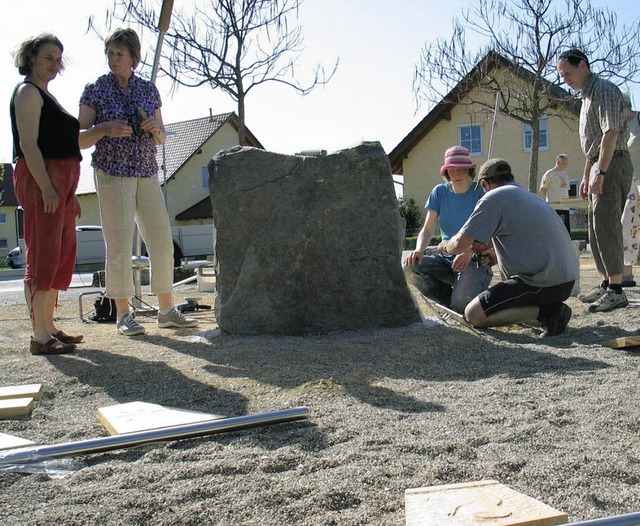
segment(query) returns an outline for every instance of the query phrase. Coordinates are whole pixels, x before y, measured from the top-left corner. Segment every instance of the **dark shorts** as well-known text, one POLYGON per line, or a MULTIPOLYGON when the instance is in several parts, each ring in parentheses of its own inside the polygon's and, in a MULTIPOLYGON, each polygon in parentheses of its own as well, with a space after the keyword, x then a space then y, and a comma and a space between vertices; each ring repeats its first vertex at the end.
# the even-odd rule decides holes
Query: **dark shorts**
POLYGON ((557 304, 561 303, 569 297, 573 288, 574 281, 567 282, 562 284, 549 287, 536 287, 525 284, 516 278, 510 278, 510 279, 500 282, 479 294, 478 297, 483 310, 487 316, 506 309, 557 304))

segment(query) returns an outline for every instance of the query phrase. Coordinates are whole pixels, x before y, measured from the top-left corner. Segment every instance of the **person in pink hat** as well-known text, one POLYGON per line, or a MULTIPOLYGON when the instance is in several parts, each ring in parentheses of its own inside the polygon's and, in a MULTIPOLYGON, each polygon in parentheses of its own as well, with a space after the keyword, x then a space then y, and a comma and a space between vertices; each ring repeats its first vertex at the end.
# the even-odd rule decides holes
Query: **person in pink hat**
POLYGON ((425 204, 426 218, 418 237, 415 250, 405 259, 403 266, 408 282, 412 284, 426 297, 463 314, 468 303, 480 293, 488 288, 493 275, 486 259, 479 260, 471 250, 455 256, 447 254, 436 253, 425 255, 435 227, 438 222, 442 239, 447 240, 456 234, 471 214, 476 204, 484 194, 483 190, 474 183, 476 164, 472 161, 468 150, 461 146, 454 146, 446 149, 443 166, 439 170, 445 181, 433 188, 425 204))

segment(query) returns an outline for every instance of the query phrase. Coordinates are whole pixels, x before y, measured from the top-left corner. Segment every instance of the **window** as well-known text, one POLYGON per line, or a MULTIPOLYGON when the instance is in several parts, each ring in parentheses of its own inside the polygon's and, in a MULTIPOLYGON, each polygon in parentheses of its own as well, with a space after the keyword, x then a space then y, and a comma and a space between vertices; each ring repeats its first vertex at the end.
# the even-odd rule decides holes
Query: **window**
POLYGON ((7 220, 6 219, 6 213, 0 213, 0 224, 6 224, 7 220))
MULTIPOLYGON (((543 150, 549 149, 548 139, 547 124, 547 118, 542 118, 539 122, 539 148, 543 150)), ((526 151, 531 151, 533 134, 532 127, 528 124, 523 124, 523 149, 526 151)))
POLYGON ((5 249, 8 248, 8 240, 5 238, 1 238, 0 241, 0 247, 1 249, 5 249))
POLYGON ((209 187, 209 175, 208 168, 209 167, 205 166, 201 168, 202 180, 202 187, 208 189, 209 187))
POLYGON ((482 155, 482 129, 480 125, 459 126, 459 144, 464 147, 467 148, 472 156, 482 155))

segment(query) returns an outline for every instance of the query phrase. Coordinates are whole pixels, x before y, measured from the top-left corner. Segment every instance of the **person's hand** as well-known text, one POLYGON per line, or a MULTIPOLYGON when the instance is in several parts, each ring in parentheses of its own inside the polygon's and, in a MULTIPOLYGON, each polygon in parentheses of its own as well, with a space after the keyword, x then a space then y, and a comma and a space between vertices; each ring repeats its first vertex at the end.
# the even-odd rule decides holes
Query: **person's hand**
POLYGON ((473 255, 473 251, 468 251, 461 254, 456 255, 452 263, 452 270, 462 272, 467 268, 471 260, 473 255))
POLYGON ((478 241, 474 241, 472 245, 472 249, 476 257, 476 261, 481 265, 492 266, 497 263, 497 257, 494 249, 490 246, 484 243, 478 241))
POLYGON ((144 131, 149 133, 153 136, 159 135, 160 131, 160 126, 158 121, 155 116, 150 116, 152 117, 147 117, 143 119, 140 126, 144 131))
POLYGON ((588 180, 584 177, 581 181, 579 190, 579 194, 582 199, 585 200, 588 198, 589 187, 588 180))
POLYGON ((436 249, 437 252, 440 253, 447 253, 447 246, 448 240, 442 240, 438 245, 436 249))
POLYGON ((419 250, 413 250, 407 257, 403 263, 407 266, 412 266, 415 264, 420 264, 423 258, 423 252, 419 250))
POLYGON ((55 212, 59 206, 59 199, 58 195, 53 187, 49 185, 49 187, 42 190, 43 208, 45 213, 55 213, 55 212))
POLYGON ((115 121, 108 121, 104 122, 99 125, 102 129, 106 136, 113 137, 130 137, 133 132, 133 128, 129 125, 127 121, 113 120, 115 121))
POLYGON ((76 216, 76 218, 81 218, 82 214, 82 211, 80 203, 76 195, 75 198, 76 216))
POLYGON ((589 189, 589 193, 597 195, 602 194, 604 180, 604 176, 595 174, 593 168, 590 173, 588 189, 589 189))

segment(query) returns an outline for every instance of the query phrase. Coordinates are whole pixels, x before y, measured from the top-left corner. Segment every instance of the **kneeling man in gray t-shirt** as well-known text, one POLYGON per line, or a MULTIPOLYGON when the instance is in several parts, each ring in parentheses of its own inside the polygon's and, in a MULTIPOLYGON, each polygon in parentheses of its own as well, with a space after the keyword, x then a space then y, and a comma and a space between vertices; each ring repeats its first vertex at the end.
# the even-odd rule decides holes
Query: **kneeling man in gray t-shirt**
POLYGON ((502 159, 490 159, 480 168, 479 181, 485 191, 468 220, 454 237, 439 244, 438 250, 452 254, 462 253, 471 246, 484 257, 496 258, 503 280, 480 294, 468 304, 464 313, 467 320, 476 327, 486 327, 506 325, 522 321, 538 319, 546 328, 545 336, 553 336, 564 332, 571 316, 571 308, 562 302, 568 298, 579 275, 579 265, 569 234, 557 213, 539 197, 516 185, 509 164, 502 159))

